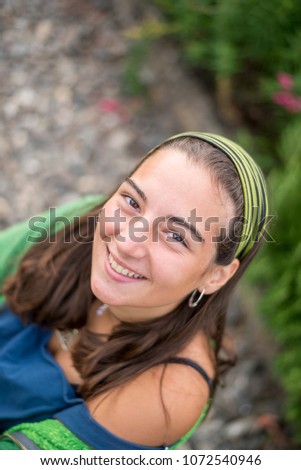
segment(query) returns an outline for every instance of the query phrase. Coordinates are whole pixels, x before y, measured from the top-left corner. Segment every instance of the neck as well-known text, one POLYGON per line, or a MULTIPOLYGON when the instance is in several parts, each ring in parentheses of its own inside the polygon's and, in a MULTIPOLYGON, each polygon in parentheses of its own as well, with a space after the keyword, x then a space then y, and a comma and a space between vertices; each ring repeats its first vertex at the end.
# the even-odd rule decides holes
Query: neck
POLYGON ((99 300, 95 300, 92 305, 88 315, 87 321, 87 325, 88 329, 96 333, 106 335, 110 335, 114 327, 121 323, 120 322, 119 318, 111 312, 109 306, 102 304, 99 300))
POLYGON ((174 309, 177 305, 172 306, 144 307, 113 306, 109 306, 109 310, 114 317, 118 318, 120 322, 125 322, 132 323, 141 322, 149 320, 153 320, 157 318, 161 317, 167 314, 174 309))
POLYGON ((178 305, 170 306, 161 306, 153 308, 140 307, 115 306, 103 304, 98 300, 93 304, 89 318, 90 316, 89 327, 94 331, 109 334, 113 328, 123 322, 133 323, 151 320, 166 315, 178 305))
POLYGON ((121 319, 117 316, 107 304, 102 304, 101 306, 97 308, 96 313, 97 316, 99 317, 106 316, 111 317, 114 322, 121 323, 121 319))

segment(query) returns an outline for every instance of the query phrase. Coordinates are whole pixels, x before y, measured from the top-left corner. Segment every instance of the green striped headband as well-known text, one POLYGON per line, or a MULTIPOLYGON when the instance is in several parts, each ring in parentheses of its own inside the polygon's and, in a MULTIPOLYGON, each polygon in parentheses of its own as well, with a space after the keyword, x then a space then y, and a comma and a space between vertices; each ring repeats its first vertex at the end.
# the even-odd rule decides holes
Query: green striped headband
POLYGON ((186 132, 170 137, 167 141, 182 137, 191 137, 206 141, 229 157, 235 166, 241 182, 244 200, 244 214, 241 238, 234 257, 241 259, 251 250, 254 245, 263 235, 265 231, 267 223, 268 206, 267 191, 266 184, 261 170, 250 155, 240 146, 227 138, 215 134, 198 132, 186 132))

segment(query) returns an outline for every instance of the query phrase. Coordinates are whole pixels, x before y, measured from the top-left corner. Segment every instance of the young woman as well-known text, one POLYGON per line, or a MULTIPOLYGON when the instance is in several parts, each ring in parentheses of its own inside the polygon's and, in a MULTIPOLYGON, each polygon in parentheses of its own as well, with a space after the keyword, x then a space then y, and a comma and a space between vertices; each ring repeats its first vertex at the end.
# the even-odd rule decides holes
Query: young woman
POLYGON ((28 232, 19 227, 9 229, 2 234, 1 259, 4 298, 0 322, 0 430, 3 434, 2 448, 21 448, 36 444, 43 449, 155 449, 174 448, 189 438, 206 414, 224 362, 220 358, 228 302, 234 287, 264 240, 268 209, 266 188, 262 173, 252 158, 234 142, 213 134, 190 132, 172 137, 148 153, 135 170, 107 200, 92 198, 69 207, 66 213, 70 221, 59 231, 51 223, 45 237, 45 229, 34 227, 29 241, 40 235, 39 242, 29 245, 28 232))

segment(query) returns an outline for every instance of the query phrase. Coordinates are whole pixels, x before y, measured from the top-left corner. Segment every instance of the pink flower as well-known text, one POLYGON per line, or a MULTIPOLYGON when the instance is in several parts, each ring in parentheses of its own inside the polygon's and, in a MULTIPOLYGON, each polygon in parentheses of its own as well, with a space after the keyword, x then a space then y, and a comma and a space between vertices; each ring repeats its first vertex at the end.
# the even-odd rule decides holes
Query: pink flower
POLYGON ((129 99, 125 101, 121 99, 109 98, 103 98, 97 101, 97 107, 102 113, 107 114, 114 114, 123 121, 127 122, 132 119, 136 112, 139 111, 145 104, 145 100, 141 97, 137 96, 129 99))
POLYGON ((112 98, 105 98, 99 102, 100 109, 104 112, 107 113, 119 113, 123 107, 121 103, 117 100, 112 98))
POLYGON ((294 84, 292 76, 286 73, 281 72, 277 74, 277 80, 278 82, 284 90, 291 90, 294 84))
POLYGON ((291 92, 283 91, 281 92, 275 93, 273 96, 273 101, 277 104, 281 106, 291 113, 296 113, 301 111, 301 98, 294 96, 291 92))
POLYGON ((102 112, 106 114, 113 114, 119 117, 121 120, 126 121, 130 119, 130 114, 127 110, 126 107, 122 101, 112 98, 104 98, 98 102, 98 106, 101 112, 102 112))

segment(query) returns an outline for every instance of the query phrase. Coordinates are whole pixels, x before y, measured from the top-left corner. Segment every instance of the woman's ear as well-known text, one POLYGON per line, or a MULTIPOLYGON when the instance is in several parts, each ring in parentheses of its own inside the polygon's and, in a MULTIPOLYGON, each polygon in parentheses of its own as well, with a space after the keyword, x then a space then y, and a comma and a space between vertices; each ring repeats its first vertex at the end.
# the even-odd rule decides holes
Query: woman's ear
POLYGON ((208 280, 199 289, 201 290, 205 288, 206 294, 211 294, 219 290, 222 286, 226 284, 229 279, 235 274, 240 264, 239 260, 236 257, 231 263, 225 266, 221 265, 214 265, 208 276, 208 280))

